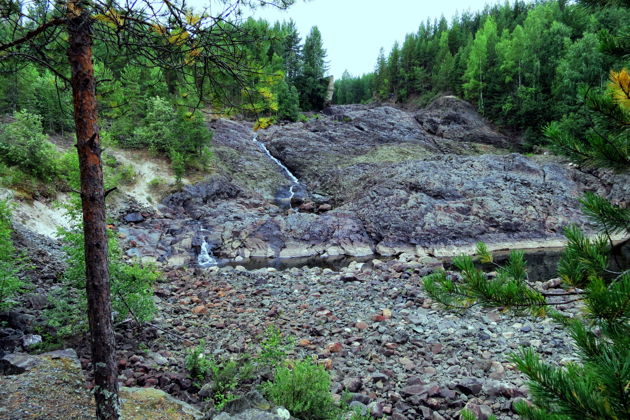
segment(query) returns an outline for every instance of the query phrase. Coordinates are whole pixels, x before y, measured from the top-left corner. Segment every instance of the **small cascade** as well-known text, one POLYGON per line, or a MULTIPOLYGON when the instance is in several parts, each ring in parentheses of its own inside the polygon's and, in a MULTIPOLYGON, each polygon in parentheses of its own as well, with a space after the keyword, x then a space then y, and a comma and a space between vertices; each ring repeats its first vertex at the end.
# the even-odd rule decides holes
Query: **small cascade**
POLYGON ((289 189, 290 196, 288 198, 290 204, 295 194, 295 187, 299 186, 299 181, 297 177, 278 159, 271 154, 267 148, 265 144, 257 139, 258 135, 254 134, 253 140, 266 155, 282 170, 285 175, 292 183, 289 189))
POLYGON ((201 247, 200 252, 197 258, 197 262, 200 267, 210 267, 218 265, 218 262, 213 255, 207 242, 204 237, 201 247))

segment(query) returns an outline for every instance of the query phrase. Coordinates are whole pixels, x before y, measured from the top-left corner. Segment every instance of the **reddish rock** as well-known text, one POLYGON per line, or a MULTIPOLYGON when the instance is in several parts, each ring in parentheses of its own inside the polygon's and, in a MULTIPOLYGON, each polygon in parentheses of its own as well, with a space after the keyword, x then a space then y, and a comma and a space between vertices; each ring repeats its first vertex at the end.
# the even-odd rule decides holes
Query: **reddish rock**
POLYGON ((313 212, 315 208, 315 204, 312 202, 306 202, 299 206, 299 211, 302 212, 313 212))
POLYGON ((360 330, 365 330, 369 327, 368 324, 362 321, 355 323, 355 327, 360 330))
POLYGON ((193 308, 192 312, 197 315, 201 314, 205 314, 209 311, 208 310, 204 305, 200 305, 193 308))
POLYGON ((338 353, 342 351, 343 347, 342 343, 338 342, 336 342, 328 345, 327 350, 331 353, 338 353))
POLYGON ((427 386, 419 384, 415 385, 412 385, 404 387, 401 391, 402 396, 403 395, 410 396, 426 394, 427 392, 427 386))
POLYGON ((331 210, 332 209, 332 205, 328 204, 323 204, 319 206, 318 211, 321 212, 326 212, 331 210))

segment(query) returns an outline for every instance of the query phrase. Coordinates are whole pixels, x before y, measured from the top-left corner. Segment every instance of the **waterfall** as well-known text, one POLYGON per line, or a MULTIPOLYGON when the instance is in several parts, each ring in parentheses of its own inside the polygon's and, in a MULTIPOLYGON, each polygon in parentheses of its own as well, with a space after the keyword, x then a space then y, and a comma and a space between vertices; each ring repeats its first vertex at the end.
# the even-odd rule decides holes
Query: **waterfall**
POLYGON ((218 265, 217 261, 212 254, 210 250, 209 245, 204 237, 202 244, 200 252, 197 259, 198 265, 201 267, 210 267, 218 265))
POLYGON ((291 185, 289 190, 290 194, 289 199, 289 204, 293 198, 295 194, 295 187, 299 185, 299 181, 297 177, 278 159, 271 154, 267 148, 265 144, 257 139, 258 135, 254 134, 253 140, 264 153, 280 168, 287 178, 291 181, 291 185))

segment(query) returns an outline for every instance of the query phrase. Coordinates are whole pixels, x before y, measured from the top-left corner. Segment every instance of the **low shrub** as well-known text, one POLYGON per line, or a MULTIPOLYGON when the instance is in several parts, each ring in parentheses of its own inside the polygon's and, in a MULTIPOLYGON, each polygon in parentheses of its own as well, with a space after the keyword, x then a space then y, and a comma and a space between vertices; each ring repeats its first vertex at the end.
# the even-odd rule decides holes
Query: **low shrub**
POLYGON ((15 304, 14 297, 23 290, 25 283, 19 279, 18 273, 22 265, 21 260, 17 258, 17 254, 12 242, 11 237, 12 230, 10 209, 7 201, 0 201, 0 311, 8 310, 15 304))
POLYGON ((208 357, 205 353, 205 342, 201 341, 187 356, 185 362, 186 368, 195 382, 195 385, 200 388, 206 383, 211 383, 211 398, 216 409, 221 410, 226 403, 237 398, 233 393, 240 384, 253 379, 255 368, 246 355, 238 359, 216 360, 212 357, 208 357))
POLYGON ((324 368, 309 360, 297 361, 292 367, 281 366, 276 369, 274 379, 263 386, 264 393, 272 402, 289 410, 293 416, 305 420, 328 420, 336 417, 339 409, 334 403, 330 390, 331 382, 330 377, 324 368))
POLYGON ((269 326, 262 337, 261 346, 261 350, 255 362, 262 368, 274 368, 285 361, 289 352, 294 348, 295 340, 292 338, 284 336, 279 328, 274 326, 269 326))
MULTIPOLYGON (((67 257, 68 267, 64 275, 62 287, 52 291, 50 299, 53 307, 45 311, 45 316, 49 325, 55 329, 58 336, 69 336, 86 331, 88 327, 87 316, 87 301, 85 287, 85 267, 84 236, 79 222, 72 230, 61 229, 60 234, 67 257)), ((151 319, 155 311, 155 306, 153 300, 153 285, 159 277, 158 273, 152 266, 144 266, 137 263, 125 263, 122 258, 123 253, 114 235, 110 231, 108 245, 108 254, 112 307, 114 314, 115 320, 120 321, 130 316, 140 322, 144 322, 151 319)), ((71 213, 75 219, 79 212, 75 208, 71 213)))

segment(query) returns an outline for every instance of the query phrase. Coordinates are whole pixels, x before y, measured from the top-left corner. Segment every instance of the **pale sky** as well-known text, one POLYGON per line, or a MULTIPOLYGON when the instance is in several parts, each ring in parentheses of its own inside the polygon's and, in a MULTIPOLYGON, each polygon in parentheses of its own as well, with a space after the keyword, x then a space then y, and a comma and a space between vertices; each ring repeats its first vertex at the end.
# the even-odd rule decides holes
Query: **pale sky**
MULTIPOLYGON (((481 10, 487 4, 495 4, 500 0, 307 0, 297 0, 295 4, 285 11, 280 11, 269 7, 257 9, 252 17, 265 19, 271 22, 294 19, 303 42, 312 27, 316 25, 321 32, 329 66, 329 72, 338 80, 346 69, 353 75, 357 76, 373 71, 381 47, 388 53, 395 41, 402 42, 406 34, 416 32, 421 22, 426 22, 427 18, 439 19, 443 14, 450 23, 451 17, 457 13, 481 10)), ((194 4, 202 4, 203 0, 188 0, 194 4)))

